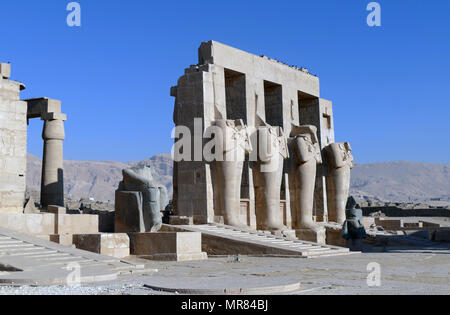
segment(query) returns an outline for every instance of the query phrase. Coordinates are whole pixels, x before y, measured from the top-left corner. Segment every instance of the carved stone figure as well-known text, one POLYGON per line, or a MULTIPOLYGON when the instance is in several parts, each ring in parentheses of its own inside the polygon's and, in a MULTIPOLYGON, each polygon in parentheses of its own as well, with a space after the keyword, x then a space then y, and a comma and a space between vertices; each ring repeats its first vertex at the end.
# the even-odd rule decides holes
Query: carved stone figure
POLYGON ((367 237, 363 222, 363 214, 360 206, 356 204, 356 202, 353 197, 350 197, 347 203, 346 209, 346 220, 343 226, 342 233, 343 238, 350 241, 350 250, 357 251, 361 250, 362 244, 362 239, 367 237))
POLYGON ((282 212, 280 208, 280 198, 284 160, 288 158, 289 154, 287 144, 287 140, 281 127, 273 127, 265 123, 257 128, 256 135, 258 144, 257 161, 253 163, 253 173, 255 193, 256 217, 258 230, 281 231, 288 229, 283 223, 282 212))
POLYGON ((303 240, 317 242, 325 244, 326 239, 325 228, 318 226, 313 220, 313 213, 314 191, 316 181, 317 165, 322 163, 321 151, 317 136, 317 127, 308 125, 306 126, 297 126, 293 125, 291 135, 288 141, 291 159, 290 162, 291 194, 291 203, 293 227, 296 231, 297 237, 303 240))
POLYGON ((351 152, 352 150, 349 143, 333 143, 324 149, 327 163, 327 187, 328 211, 329 221, 336 222, 340 224, 344 223, 346 218, 345 214, 347 198, 349 193, 351 170, 354 166, 354 160, 351 152))
POLYGON ((119 187, 116 193, 115 210, 115 232, 123 233, 124 232, 157 232, 161 228, 162 222, 162 212, 168 204, 167 195, 167 191, 165 187, 155 182, 152 173, 152 169, 147 166, 138 166, 133 168, 123 170, 123 181, 119 183, 119 187))
POLYGON ((247 129, 242 120, 217 120, 212 124, 222 130, 223 139, 222 148, 215 148, 222 151, 223 155, 214 161, 215 177, 215 195, 220 209, 224 219, 224 223, 232 226, 244 228, 248 227, 240 218, 240 203, 241 183, 243 167, 246 152, 251 152, 251 145, 247 129))

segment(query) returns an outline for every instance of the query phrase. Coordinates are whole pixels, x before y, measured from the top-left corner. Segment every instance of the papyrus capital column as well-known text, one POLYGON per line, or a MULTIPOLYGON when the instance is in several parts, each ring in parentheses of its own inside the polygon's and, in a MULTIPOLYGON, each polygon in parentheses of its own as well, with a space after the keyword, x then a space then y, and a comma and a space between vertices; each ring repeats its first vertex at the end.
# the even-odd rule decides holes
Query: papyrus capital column
POLYGON ((44 122, 42 137, 44 141, 41 187, 41 204, 44 208, 50 205, 64 206, 64 191, 63 168, 63 142, 65 138, 64 123, 67 117, 63 114, 57 113, 44 113, 41 118, 44 122))

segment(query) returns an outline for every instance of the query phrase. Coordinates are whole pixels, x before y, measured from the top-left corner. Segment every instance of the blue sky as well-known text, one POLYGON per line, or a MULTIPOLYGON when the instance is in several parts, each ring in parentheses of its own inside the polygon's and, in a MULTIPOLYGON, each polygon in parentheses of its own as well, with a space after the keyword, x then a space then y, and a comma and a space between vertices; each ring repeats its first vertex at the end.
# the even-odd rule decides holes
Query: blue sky
MULTIPOLYGON (((81 0, 82 28, 71 28, 66 25, 66 0, 35 1, 31 0, 1 0, 0 61, 13 63, 12 78, 25 83, 28 89, 21 94, 23 98, 46 96, 62 100, 63 110, 70 117, 66 124, 65 158, 80 160, 109 160, 130 161, 144 159, 161 152, 170 152, 173 105, 169 92, 186 67, 197 62, 197 49, 201 42, 213 39, 256 54, 263 54, 291 64, 305 67, 320 77, 322 98, 333 100, 337 141, 351 141, 357 163, 404 160, 430 162, 450 163, 450 95, 450 0, 396 0, 380 1, 382 12, 382 27, 370 28, 366 23, 368 0, 322 0, 268 1, 264 0, 216 1, 81 0)), ((42 155, 41 121, 32 121, 29 127, 29 153, 42 155)))

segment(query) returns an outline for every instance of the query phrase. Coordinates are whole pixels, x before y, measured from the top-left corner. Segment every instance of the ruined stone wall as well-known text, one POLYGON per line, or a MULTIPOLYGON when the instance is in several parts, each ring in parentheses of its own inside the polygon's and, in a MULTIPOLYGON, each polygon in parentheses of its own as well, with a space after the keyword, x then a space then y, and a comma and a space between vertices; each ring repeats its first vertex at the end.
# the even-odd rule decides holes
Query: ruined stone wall
MULTIPOLYGON (((212 121, 219 119, 242 119, 246 125, 254 128, 257 124, 257 115, 274 126, 280 126, 289 137, 292 124, 298 125, 305 123, 315 125, 318 129, 322 147, 334 141, 334 131, 331 102, 320 99, 319 79, 305 71, 268 58, 255 55, 214 41, 202 43, 199 49, 199 63, 187 69, 178 82, 178 86, 172 89, 172 96, 176 97, 174 124, 188 126, 193 136, 193 118, 202 117, 204 129, 210 126, 212 121), (305 105, 304 99, 310 102, 305 105)), ((215 199, 213 171, 210 164, 203 162, 175 162, 174 179, 174 201, 177 215, 193 216, 201 221, 212 222, 221 214, 215 199)), ((246 223, 252 227, 255 215, 255 206, 252 169, 246 161, 243 176, 241 197, 249 208, 246 223)), ((285 212, 290 213, 290 195, 286 172, 283 183, 281 200, 286 200, 285 212)), ((317 197, 317 213, 326 213, 326 196, 317 197)), ((320 184, 318 194, 326 194, 320 184)), ((319 174, 319 182, 325 179, 319 174)))
POLYGON ((24 198, 26 187, 26 162, 27 140, 27 103, 20 100, 20 90, 24 88, 21 83, 9 80, 9 65, 1 64, 0 87, 0 213, 19 213, 23 212, 24 198))

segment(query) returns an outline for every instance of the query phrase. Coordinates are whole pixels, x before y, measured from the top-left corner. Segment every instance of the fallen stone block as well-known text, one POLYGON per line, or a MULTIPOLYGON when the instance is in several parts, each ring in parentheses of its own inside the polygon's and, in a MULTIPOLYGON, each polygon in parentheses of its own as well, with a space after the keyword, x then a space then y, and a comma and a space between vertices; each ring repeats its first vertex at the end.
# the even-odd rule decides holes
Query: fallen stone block
POLYGON ((109 234, 111 233, 103 233, 101 234, 85 234, 73 235, 73 243, 76 248, 88 251, 107 256, 118 258, 122 258, 130 256, 130 240, 127 234, 121 233, 109 234))
POLYGON ((207 254, 202 251, 202 242, 201 233, 195 232, 162 232, 158 233, 129 233, 131 254, 141 256, 146 259, 165 261, 179 261, 202 260, 207 259, 207 254))

